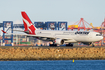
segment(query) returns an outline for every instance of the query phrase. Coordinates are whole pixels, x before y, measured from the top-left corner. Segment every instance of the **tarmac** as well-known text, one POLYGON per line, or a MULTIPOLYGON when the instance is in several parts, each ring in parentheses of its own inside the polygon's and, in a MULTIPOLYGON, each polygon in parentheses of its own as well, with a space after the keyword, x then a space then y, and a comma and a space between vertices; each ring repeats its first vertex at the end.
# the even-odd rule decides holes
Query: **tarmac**
MULTIPOLYGON (((91 46, 72 46, 74 47, 68 46, 0 46, 0 48, 19 48, 17 47, 24 48, 22 47, 27 48, 31 47, 34 48, 72 48, 70 49, 75 48, 84 48, 82 47, 89 48, 94 48, 91 46)), ((93 47, 96 48, 105 47, 105 46, 97 46, 93 47)))

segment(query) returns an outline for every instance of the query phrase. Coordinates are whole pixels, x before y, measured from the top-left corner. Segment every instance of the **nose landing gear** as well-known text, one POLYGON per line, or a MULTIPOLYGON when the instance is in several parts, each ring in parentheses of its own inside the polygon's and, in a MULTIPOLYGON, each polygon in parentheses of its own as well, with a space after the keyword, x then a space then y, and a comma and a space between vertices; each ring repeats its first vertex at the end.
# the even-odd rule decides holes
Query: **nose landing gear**
POLYGON ((95 47, 94 43, 92 41, 92 47, 95 47))

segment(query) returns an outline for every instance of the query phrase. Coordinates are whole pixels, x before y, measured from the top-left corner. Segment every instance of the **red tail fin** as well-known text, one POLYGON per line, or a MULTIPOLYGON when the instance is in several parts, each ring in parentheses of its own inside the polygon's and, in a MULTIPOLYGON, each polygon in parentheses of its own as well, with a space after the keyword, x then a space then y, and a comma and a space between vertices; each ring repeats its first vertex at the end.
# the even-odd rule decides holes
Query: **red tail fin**
POLYGON ((23 11, 20 13, 22 14, 24 26, 25 30, 23 31, 29 31, 29 34, 35 34, 35 31, 36 29, 29 18, 27 14, 23 11))

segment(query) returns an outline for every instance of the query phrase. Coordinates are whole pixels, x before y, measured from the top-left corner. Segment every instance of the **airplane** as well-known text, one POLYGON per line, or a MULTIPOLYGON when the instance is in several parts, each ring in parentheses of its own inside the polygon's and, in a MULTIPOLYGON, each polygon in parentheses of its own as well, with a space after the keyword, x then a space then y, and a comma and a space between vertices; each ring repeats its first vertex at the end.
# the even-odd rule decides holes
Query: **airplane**
MULTIPOLYGON (((28 16, 25 11, 22 11, 21 13, 24 26, 25 30, 23 31, 19 30, 15 30, 13 31, 18 31, 26 33, 25 35, 27 36, 31 36, 40 40, 45 41, 50 41, 54 43, 49 45, 50 46, 54 46, 66 44, 66 46, 71 46, 72 48, 73 44, 71 43, 75 43, 80 42, 87 45, 91 45, 91 43, 94 48, 94 42, 95 42, 99 41, 103 39, 103 37, 100 33, 96 32, 88 31, 65 31, 51 30, 40 30, 35 27, 28 16)), ((7 33, 5 31, 2 32, 7 33)))

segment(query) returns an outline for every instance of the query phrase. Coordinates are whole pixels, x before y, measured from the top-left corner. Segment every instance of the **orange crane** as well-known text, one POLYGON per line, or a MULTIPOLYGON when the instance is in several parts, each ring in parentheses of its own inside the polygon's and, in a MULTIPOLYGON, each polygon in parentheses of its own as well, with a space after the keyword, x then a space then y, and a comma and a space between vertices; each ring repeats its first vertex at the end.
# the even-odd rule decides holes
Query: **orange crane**
POLYGON ((78 31, 81 29, 88 30, 92 29, 92 26, 89 26, 91 25, 82 18, 80 18, 80 20, 75 23, 74 24, 69 26, 68 29, 74 30, 72 29, 78 29, 78 31))

